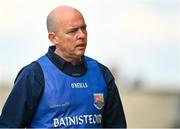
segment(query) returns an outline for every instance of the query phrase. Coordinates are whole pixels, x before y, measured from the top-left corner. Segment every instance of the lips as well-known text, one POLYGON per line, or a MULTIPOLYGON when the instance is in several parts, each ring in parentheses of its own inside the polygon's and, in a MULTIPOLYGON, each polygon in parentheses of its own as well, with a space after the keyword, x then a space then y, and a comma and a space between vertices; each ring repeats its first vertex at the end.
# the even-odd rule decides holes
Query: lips
POLYGON ((87 46, 85 45, 87 44, 84 43, 76 45, 76 47, 81 48, 85 48, 87 46))

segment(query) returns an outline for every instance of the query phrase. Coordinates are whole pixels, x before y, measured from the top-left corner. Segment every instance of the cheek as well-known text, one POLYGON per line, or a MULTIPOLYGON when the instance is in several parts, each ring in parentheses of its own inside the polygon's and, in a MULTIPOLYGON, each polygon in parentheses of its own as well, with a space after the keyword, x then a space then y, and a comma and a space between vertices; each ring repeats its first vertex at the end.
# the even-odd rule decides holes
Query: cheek
POLYGON ((61 37, 60 38, 62 42, 62 47, 68 51, 74 51, 75 50, 76 42, 76 40, 77 42, 76 37, 73 37, 68 35, 63 35, 65 36, 61 37))
POLYGON ((69 39, 67 39, 65 43, 66 48, 72 51, 75 49, 75 43, 76 45, 75 40, 69 39))

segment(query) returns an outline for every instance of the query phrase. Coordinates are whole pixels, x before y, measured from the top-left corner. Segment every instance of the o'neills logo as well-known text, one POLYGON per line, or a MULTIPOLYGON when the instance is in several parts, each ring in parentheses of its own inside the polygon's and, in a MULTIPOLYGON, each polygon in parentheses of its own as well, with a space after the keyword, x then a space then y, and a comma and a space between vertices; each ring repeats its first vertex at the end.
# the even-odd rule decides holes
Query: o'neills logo
POLYGON ((87 88, 88 86, 86 82, 82 83, 71 83, 71 87, 74 88, 87 88))
POLYGON ((102 123, 101 118, 102 120, 102 115, 98 114, 100 115, 82 115, 78 116, 66 117, 62 118, 58 119, 60 118, 55 118, 53 119, 54 127, 65 127, 75 125, 91 124, 100 124, 102 123))

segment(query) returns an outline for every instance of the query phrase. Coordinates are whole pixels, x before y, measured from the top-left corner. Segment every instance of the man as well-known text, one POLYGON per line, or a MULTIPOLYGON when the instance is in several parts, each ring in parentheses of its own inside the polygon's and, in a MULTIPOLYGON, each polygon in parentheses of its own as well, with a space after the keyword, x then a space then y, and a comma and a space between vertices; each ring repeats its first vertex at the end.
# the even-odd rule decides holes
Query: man
POLYGON ((47 18, 47 26, 49 39, 54 45, 50 47, 47 54, 41 57, 36 61, 24 67, 19 73, 15 81, 14 86, 5 104, 0 117, 0 127, 6 128, 7 127, 11 127, 15 128, 19 127, 46 128, 56 127, 61 128, 109 128, 126 128, 126 122, 124 112, 114 78, 108 68, 96 61, 84 55, 87 43, 87 34, 85 21, 81 13, 77 9, 67 6, 60 6, 51 11, 47 18))

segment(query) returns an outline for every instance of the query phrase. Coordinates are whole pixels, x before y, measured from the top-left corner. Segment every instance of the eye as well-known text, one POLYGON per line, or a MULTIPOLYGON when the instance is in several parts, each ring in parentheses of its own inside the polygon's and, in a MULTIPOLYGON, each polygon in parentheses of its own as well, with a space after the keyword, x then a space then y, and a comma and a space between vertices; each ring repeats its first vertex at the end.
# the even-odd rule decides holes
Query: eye
POLYGON ((87 26, 88 25, 83 25, 82 27, 81 25, 81 30, 86 30, 87 26))
POLYGON ((81 29, 86 30, 87 26, 88 25, 85 25, 81 27, 81 29))
POLYGON ((69 30, 67 33, 71 34, 76 33, 78 29, 76 28, 69 30))

